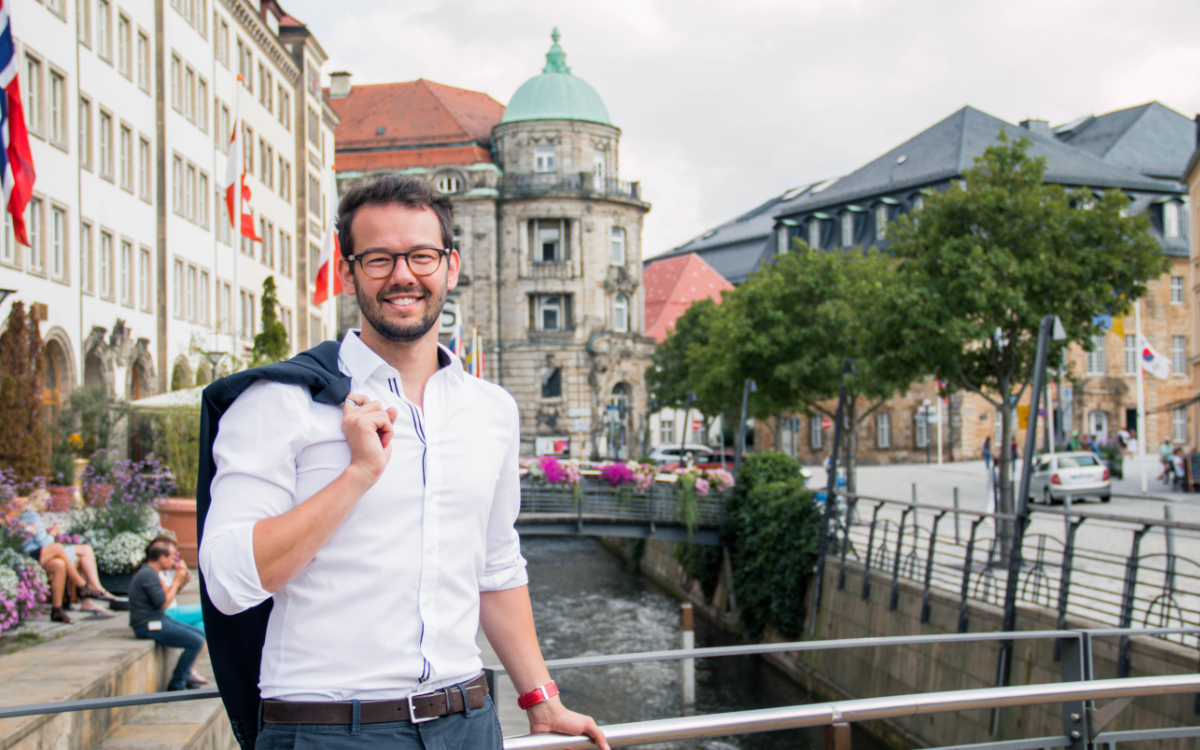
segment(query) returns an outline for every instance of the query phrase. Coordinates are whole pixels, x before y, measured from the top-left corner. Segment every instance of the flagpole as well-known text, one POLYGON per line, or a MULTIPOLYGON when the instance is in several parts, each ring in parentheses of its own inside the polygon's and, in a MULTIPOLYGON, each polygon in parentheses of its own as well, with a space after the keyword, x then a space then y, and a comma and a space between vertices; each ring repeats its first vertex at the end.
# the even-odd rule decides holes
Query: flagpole
MULTIPOLYGON (((328 322, 328 305, 334 301, 334 275, 336 267, 335 260, 337 244, 333 244, 335 252, 330 254, 327 276, 327 297, 322 306, 322 326, 328 322)), ((336 211, 337 201, 336 188, 335 165, 331 165, 331 173, 334 177, 332 183, 333 190, 331 207, 336 211)), ((335 231, 335 223, 331 214, 327 219, 326 232, 335 231)), ((336 305, 335 308, 335 335, 336 339, 336 305)))
MULTIPOLYGON (((1143 364, 1144 358, 1139 350, 1136 376, 1137 396, 1137 432, 1138 456, 1141 467, 1141 490, 1143 495, 1148 495, 1148 481, 1145 460, 1145 446, 1146 442, 1145 423, 1145 398, 1143 364)), ((1135 317, 1136 339, 1139 349, 1141 348, 1142 332, 1140 314, 1140 299, 1135 304, 1135 317)))
POLYGON ((937 433, 938 455, 938 464, 940 467, 943 463, 943 413, 942 404, 943 400, 939 392, 937 399, 937 433))
MULTIPOLYGON (((241 227, 242 205, 242 186, 245 157, 245 145, 238 130, 241 126, 240 119, 241 73, 234 78, 235 87, 234 98, 234 119, 233 124, 235 131, 233 137, 237 138, 240 145, 237 156, 243 163, 234 165, 238 176, 234 184, 236 215, 231 217, 233 260, 233 292, 238 295, 234 304, 237 310, 234 329, 231 333, 231 357, 238 355, 238 340, 244 325, 242 318, 242 296, 239 279, 239 260, 242 237, 241 227)), ((230 159, 234 156, 231 152, 230 159)))

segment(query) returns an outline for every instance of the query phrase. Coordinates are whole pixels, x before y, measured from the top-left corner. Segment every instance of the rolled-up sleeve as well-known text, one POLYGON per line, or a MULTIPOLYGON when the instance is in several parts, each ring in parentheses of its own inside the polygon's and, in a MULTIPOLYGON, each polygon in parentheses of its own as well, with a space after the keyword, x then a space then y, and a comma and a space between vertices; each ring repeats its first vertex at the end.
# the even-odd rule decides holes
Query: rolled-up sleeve
POLYGON ((205 522, 199 560, 208 593, 216 608, 227 615, 237 614, 270 598, 272 594, 263 588, 258 575, 253 539, 254 526, 259 520, 283 514, 294 507, 296 484, 296 457, 302 445, 308 419, 307 396, 300 387, 259 380, 240 395, 221 418, 213 449, 216 471, 210 487, 211 503, 205 522))
POLYGON ((520 444, 519 415, 515 402, 512 402, 511 429, 512 434, 497 484, 488 521, 486 554, 484 572, 479 582, 480 591, 497 591, 515 588, 528 584, 526 562, 520 551, 520 540, 515 525, 520 509, 519 448, 520 444))

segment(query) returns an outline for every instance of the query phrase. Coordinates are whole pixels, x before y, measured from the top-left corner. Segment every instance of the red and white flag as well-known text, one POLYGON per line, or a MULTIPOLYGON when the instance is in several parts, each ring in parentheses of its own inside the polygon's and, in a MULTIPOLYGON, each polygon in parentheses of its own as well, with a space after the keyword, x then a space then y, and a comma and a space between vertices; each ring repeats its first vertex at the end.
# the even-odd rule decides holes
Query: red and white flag
MULTIPOLYGON (((334 265, 335 253, 340 254, 340 243, 337 236, 336 210, 330 216, 324 236, 316 275, 312 302, 314 306, 319 306, 330 298, 330 286, 332 280, 332 295, 336 296, 342 292, 343 288, 340 279, 336 274, 334 265)), ((336 186, 336 173, 331 167, 331 179, 336 186)), ((336 189, 333 194, 336 207, 336 189)))
POLYGON ((227 173, 224 185, 226 202, 232 230, 238 232, 238 223, 235 218, 241 211, 240 234, 252 240, 261 242, 261 238, 257 235, 252 215, 244 210, 251 197, 251 191, 245 184, 245 147, 243 142, 244 130, 240 121, 240 106, 241 76, 239 75, 235 84, 235 108, 227 162, 227 173), (240 185, 240 196, 237 190, 240 185))
POLYGON ((0 0, 0 90, 0 136, 4 144, 0 151, 0 178, 3 188, 3 204, 11 214, 15 239, 22 245, 29 246, 25 223, 25 210, 31 198, 33 185, 36 179, 23 111, 23 106, 18 77, 18 63, 11 26, 10 10, 13 3, 6 0, 0 0))

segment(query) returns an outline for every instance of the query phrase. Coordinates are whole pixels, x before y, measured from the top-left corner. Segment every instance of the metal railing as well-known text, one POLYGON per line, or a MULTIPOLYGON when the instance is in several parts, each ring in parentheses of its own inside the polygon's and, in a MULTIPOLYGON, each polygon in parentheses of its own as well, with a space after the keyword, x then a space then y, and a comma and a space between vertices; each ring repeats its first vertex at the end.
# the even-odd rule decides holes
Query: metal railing
MULTIPOLYGON (((1103 733, 1104 726, 1118 714, 1109 706, 1097 711, 1093 701, 1103 698, 1127 698, 1200 692, 1200 674, 1192 674, 1101 680, 1092 679, 1092 639, 1163 634, 1161 629, 1108 629, 976 633, 848 639, 673 650, 552 660, 545 663, 551 671, 658 661, 742 656, 771 653, 1014 640, 1056 639, 1062 649, 1062 682, 1054 683, 869 698, 696 716, 687 716, 603 726, 607 739, 614 748, 688 739, 715 737, 978 709, 995 709, 1042 704, 1063 704, 1063 734, 1054 736, 984 743, 969 747, 991 750, 1060 747, 1082 750, 1101 744, 1200 736, 1200 726, 1103 733)), ((216 689, 208 689, 37 704, 0 708, 0 719, 86 710, 100 710, 161 703, 204 700, 219 697, 216 689)), ((595 747, 585 736, 529 735, 504 739, 505 750, 551 750, 595 747)), ((486 668, 490 683, 505 670, 499 666, 486 668)), ((1172 629, 1200 634, 1200 628, 1172 629)))
MULTIPOLYGON (((521 485, 521 513, 558 515, 576 520, 581 524, 594 519, 645 525, 653 531, 657 525, 681 526, 684 521, 673 482, 660 480, 653 482, 647 491, 639 492, 630 487, 613 489, 593 481, 598 472, 585 470, 578 497, 572 488, 562 485, 550 485, 523 479, 521 485)), ((724 521, 724 493, 710 492, 707 497, 697 497, 695 503, 695 527, 700 528, 719 529, 724 521)))
POLYGON ((529 197, 557 193, 596 194, 641 200, 639 182, 623 181, 617 178, 597 175, 589 172, 553 172, 535 173, 505 173, 501 180, 501 192, 504 197, 529 197))

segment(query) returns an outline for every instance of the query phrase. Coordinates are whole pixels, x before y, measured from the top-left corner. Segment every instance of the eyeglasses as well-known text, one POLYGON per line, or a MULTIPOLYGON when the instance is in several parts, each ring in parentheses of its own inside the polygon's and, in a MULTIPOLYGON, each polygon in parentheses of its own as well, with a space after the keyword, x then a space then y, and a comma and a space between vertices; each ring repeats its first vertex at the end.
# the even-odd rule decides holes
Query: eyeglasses
POLYGON ((450 255, 451 249, 418 248, 405 253, 392 253, 385 251, 372 251, 362 254, 345 256, 346 261, 351 263, 357 259, 367 276, 376 279, 388 278, 393 272, 398 258, 404 258, 412 274, 419 277, 429 276, 439 269, 442 257, 450 255))

